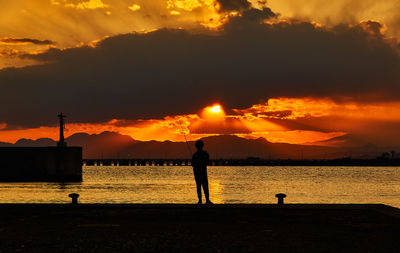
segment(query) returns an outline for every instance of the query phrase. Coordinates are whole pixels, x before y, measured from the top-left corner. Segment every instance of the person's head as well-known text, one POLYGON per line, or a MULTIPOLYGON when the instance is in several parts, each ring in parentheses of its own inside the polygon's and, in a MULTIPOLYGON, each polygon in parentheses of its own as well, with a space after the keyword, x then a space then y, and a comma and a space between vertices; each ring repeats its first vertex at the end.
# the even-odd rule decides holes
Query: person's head
POLYGON ((195 142, 195 146, 197 150, 202 150, 204 146, 204 144, 202 140, 198 140, 195 142))

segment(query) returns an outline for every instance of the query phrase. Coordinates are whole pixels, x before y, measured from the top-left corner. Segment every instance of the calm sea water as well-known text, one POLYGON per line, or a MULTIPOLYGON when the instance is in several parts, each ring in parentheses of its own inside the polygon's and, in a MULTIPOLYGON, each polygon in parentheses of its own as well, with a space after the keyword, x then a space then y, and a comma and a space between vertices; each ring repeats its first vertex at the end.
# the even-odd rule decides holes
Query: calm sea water
MULTIPOLYGON (((371 167, 218 167, 210 166, 208 170, 211 196, 212 201, 216 203, 276 203, 275 194, 281 192, 288 194, 285 202, 290 203, 382 203, 394 206, 400 207, 400 167, 375 168, 371 167)), ((154 167, 150 166, 136 167, 114 167, 83 167, 83 182, 62 184, 58 183, 0 183, 0 203, 69 203, 70 199, 67 194, 75 192, 80 194, 79 202, 84 203, 196 203, 197 199, 192 171, 191 167, 154 167)))

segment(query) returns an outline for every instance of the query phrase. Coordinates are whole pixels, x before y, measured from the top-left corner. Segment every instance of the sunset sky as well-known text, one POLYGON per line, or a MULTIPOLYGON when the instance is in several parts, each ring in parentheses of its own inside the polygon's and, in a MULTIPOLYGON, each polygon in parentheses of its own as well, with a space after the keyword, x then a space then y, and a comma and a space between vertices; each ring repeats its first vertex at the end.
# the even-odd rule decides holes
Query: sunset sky
POLYGON ((0 142, 15 142, 21 138, 36 139, 46 137, 57 139, 57 115, 60 111, 67 115, 66 137, 80 131, 92 134, 113 131, 128 135, 137 140, 184 141, 183 132, 190 141, 210 135, 233 134, 247 138, 264 138, 272 142, 303 144, 321 143, 332 138, 348 135, 355 139, 383 146, 400 145, 400 0, 271 0, 267 1, 223 0, 0 0, 0 142))

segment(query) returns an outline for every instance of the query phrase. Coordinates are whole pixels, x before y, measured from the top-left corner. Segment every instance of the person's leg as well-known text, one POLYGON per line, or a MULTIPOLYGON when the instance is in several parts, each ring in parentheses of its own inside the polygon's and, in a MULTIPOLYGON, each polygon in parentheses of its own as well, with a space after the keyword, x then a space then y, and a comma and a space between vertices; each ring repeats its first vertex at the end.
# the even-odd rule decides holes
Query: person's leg
POLYGON ((206 172, 203 176, 202 181, 203 188, 206 200, 206 203, 211 203, 210 199, 209 198, 209 192, 208 179, 207 174, 206 172))
POLYGON ((201 204, 202 202, 201 184, 201 182, 198 177, 199 176, 195 176, 196 185, 198 198, 198 203, 201 204))

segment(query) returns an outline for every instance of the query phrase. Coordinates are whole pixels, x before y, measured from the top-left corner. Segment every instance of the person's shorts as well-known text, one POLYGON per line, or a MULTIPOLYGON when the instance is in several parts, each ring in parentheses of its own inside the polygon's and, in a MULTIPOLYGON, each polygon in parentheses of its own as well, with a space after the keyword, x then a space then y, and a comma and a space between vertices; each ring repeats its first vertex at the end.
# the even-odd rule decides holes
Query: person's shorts
POLYGON ((194 175, 196 182, 205 182, 207 179, 207 172, 196 173, 195 171, 194 175))

